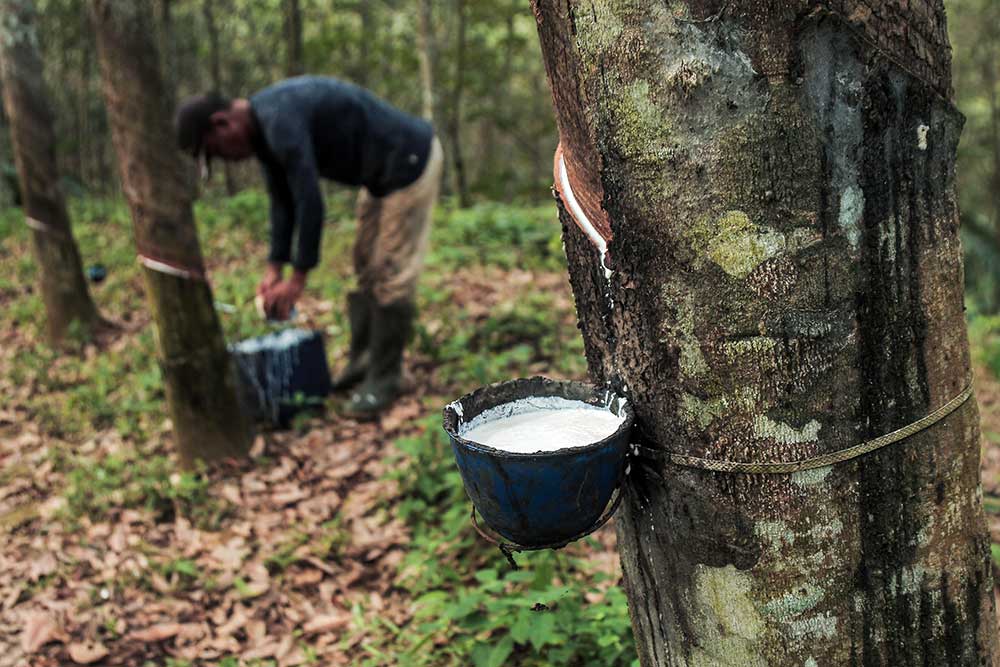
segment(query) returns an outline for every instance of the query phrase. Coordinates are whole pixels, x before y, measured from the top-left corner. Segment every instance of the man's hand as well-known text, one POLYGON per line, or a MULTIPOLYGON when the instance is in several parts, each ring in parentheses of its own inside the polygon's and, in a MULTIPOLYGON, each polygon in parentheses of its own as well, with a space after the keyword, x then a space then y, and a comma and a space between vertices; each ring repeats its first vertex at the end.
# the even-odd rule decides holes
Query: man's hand
POLYGON ((306 274, 296 270, 290 279, 279 282, 266 291, 263 296, 265 313, 269 319, 283 321, 288 319, 293 307, 304 291, 306 284, 306 274))
POLYGON ((282 281, 283 273, 283 265, 279 263, 269 262, 263 276, 258 284, 256 291, 256 296, 264 296, 269 290, 282 281))

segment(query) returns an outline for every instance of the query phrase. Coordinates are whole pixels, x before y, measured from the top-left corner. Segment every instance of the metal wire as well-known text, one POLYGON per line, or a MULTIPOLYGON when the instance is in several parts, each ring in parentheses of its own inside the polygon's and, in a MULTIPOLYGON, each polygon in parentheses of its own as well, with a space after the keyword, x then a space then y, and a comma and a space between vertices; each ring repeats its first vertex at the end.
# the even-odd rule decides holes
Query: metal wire
POLYGON ((924 417, 899 429, 851 447, 798 461, 756 463, 715 460, 673 453, 640 445, 635 446, 639 454, 645 457, 659 459, 675 465, 719 472, 757 474, 786 474, 828 466, 847 461, 867 454, 907 438, 939 422, 963 405, 974 394, 971 380, 965 389, 955 397, 924 417))
POLYGON ((553 549, 561 549, 569 544, 593 533, 609 521, 614 515, 622 500, 621 484, 615 489, 615 495, 603 514, 589 529, 566 540, 537 546, 526 546, 504 540, 498 537, 494 537, 485 531, 478 521, 476 508, 474 504, 471 513, 471 521, 476 530, 483 539, 499 548, 514 569, 518 569, 518 565, 513 558, 513 553, 517 552, 553 549))

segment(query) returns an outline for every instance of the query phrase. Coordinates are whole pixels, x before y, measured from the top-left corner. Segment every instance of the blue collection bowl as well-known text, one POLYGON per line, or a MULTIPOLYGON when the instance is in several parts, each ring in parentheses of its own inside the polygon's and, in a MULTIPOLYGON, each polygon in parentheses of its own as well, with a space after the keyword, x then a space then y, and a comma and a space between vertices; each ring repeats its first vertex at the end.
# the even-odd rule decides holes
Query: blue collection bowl
POLYGON ((626 400, 606 390, 582 383, 535 377, 485 386, 446 406, 443 413, 443 421, 467 493, 486 524, 504 538, 518 545, 531 548, 564 544, 587 532, 599 520, 623 477, 634 415, 626 400), (614 434, 588 445, 538 453, 518 453, 499 450, 464 438, 460 433, 463 425, 485 411, 503 404, 531 397, 559 397, 605 408, 625 419, 614 434))

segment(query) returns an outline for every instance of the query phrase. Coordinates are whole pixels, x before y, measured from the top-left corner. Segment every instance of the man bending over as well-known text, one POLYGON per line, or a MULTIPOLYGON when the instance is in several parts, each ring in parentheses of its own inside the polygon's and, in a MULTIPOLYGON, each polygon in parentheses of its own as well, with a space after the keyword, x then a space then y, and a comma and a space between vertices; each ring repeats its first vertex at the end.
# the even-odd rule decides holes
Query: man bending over
POLYGON ((307 76, 281 81, 246 99, 231 100, 212 93, 188 99, 180 107, 176 119, 179 147, 201 161, 206 172, 213 156, 234 162, 256 157, 261 163, 270 198, 270 255, 257 291, 268 317, 284 320, 304 291, 309 271, 318 264, 324 212, 319 177, 360 188, 357 204, 358 230, 352 258, 359 288, 348 296, 347 308, 351 334, 348 365, 334 381, 334 390, 354 389, 346 411, 358 417, 372 417, 391 404, 400 391, 403 351, 413 330, 415 288, 427 247, 432 209, 439 190, 443 160, 441 147, 430 123, 400 111, 362 88, 332 78, 307 76), (285 265, 291 264, 291 274, 285 277, 285 265))

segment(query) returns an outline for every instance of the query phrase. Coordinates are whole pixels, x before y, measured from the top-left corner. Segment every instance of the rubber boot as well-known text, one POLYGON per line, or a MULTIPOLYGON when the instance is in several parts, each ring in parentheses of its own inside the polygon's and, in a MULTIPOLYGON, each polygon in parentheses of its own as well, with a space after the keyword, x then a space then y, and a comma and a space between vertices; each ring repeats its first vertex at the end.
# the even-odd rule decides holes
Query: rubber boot
POLYGON ((369 366, 364 381, 356 390, 345 408, 346 414, 360 419, 373 418, 395 401, 401 391, 403 351, 411 336, 416 309, 411 301, 399 301, 385 306, 373 305, 369 366))
POLYGON ((369 293, 362 291, 355 291, 348 294, 347 305, 347 311, 351 337, 348 363, 332 382, 331 390, 335 392, 353 388, 365 378, 370 360, 369 347, 371 332, 372 308, 374 304, 374 299, 369 293))

